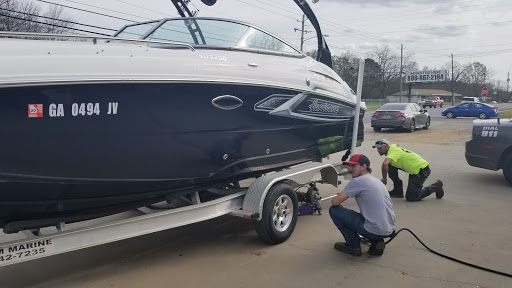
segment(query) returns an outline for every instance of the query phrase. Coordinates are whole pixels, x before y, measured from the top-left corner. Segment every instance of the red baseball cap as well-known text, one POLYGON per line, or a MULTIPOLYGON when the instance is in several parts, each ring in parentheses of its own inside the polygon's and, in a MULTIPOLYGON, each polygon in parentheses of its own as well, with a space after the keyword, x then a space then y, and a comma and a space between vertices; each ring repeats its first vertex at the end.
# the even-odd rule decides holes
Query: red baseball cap
POLYGON ((352 156, 349 161, 343 162, 343 164, 366 164, 369 168, 370 164, 370 160, 365 155, 361 154, 356 154, 352 156))

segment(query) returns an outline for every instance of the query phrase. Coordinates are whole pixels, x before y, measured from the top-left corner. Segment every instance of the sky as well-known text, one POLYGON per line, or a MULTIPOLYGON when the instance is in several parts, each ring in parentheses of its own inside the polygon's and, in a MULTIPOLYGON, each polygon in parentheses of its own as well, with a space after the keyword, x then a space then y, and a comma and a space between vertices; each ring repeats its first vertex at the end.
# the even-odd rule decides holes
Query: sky
MULTIPOLYGON (((512 71, 512 0, 320 0, 316 3, 307 0, 318 18, 323 33, 333 55, 339 55, 348 51, 362 58, 366 58, 373 49, 387 45, 399 55, 401 43, 404 48, 404 54, 412 54, 412 59, 418 63, 420 68, 439 69, 451 61, 451 54, 455 55, 453 60, 463 64, 477 61, 487 66, 494 81, 501 81, 506 88, 507 73, 512 71)), ((236 19, 256 25, 280 37, 296 47, 300 47, 301 32, 293 30, 301 28, 302 13, 292 0, 218 0, 214 6, 206 6, 199 0, 192 0, 188 7, 192 10, 199 10, 198 16, 236 19)), ((140 21, 170 17, 174 17, 178 15, 170 0, 43 0, 46 1, 126 19, 122 20, 93 14, 74 9, 64 8, 65 15, 80 23, 117 29, 130 22, 125 20, 140 21)), ((304 51, 310 51, 316 47, 315 32, 305 33, 304 51)), ((44 10, 51 5, 42 1, 32 0, 44 10)), ((100 31, 93 28, 74 26, 85 30, 100 31)), ((313 30, 312 26, 306 21, 306 31, 313 30)), ((102 30, 108 35, 114 32, 102 30)))

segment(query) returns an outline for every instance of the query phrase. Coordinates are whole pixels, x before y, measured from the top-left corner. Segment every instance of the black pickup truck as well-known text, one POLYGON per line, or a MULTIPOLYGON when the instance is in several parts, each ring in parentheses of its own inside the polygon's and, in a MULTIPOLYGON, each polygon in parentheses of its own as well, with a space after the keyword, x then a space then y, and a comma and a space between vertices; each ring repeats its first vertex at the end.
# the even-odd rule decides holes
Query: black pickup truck
POLYGON ((465 155, 467 163, 472 166, 492 170, 497 170, 502 169, 506 180, 512 185, 512 119, 501 119, 476 120, 473 121, 473 127, 472 138, 465 143, 465 155))

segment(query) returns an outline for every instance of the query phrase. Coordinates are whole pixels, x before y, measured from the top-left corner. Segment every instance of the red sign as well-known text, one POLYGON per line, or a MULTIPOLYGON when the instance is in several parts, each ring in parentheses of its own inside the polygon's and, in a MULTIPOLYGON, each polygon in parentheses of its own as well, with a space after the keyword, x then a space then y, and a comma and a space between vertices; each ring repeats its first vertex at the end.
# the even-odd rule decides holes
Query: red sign
POLYGON ((30 118, 34 118, 43 117, 43 104, 29 104, 28 107, 28 117, 30 118))
POLYGON ((488 94, 488 89, 489 88, 486 87, 482 88, 481 95, 482 97, 486 97, 488 94))

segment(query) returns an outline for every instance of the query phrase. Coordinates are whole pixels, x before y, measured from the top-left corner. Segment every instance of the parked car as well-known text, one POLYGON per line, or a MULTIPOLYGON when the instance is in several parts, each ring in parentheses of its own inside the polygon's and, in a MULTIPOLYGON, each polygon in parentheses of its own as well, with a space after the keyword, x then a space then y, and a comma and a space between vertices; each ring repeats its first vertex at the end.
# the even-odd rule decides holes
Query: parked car
POLYGON ((465 102, 467 103, 462 103, 456 106, 445 109, 441 113, 442 116, 446 116, 447 118, 464 117, 477 117, 481 119, 485 119, 491 117, 497 117, 499 114, 498 108, 491 106, 487 104, 478 102, 479 103, 473 102, 465 102))
POLYGON ((416 103, 387 103, 378 109, 371 117, 371 127, 377 132, 384 128, 400 128, 407 129, 408 132, 412 132, 417 128, 421 128, 428 129, 430 125, 430 117, 426 110, 422 108, 416 103))
POLYGON ((461 103, 472 102, 480 102, 480 100, 476 97, 463 97, 461 103))
POLYGON ((472 138, 465 143, 465 157, 468 164, 472 166, 495 171, 502 169, 506 180, 512 185, 512 119, 490 119, 486 120, 473 120, 472 138))
POLYGON ((423 103, 423 108, 426 108, 428 105, 430 109, 431 108, 434 107, 435 108, 438 106, 442 108, 443 104, 444 101, 439 97, 428 97, 423 103))

